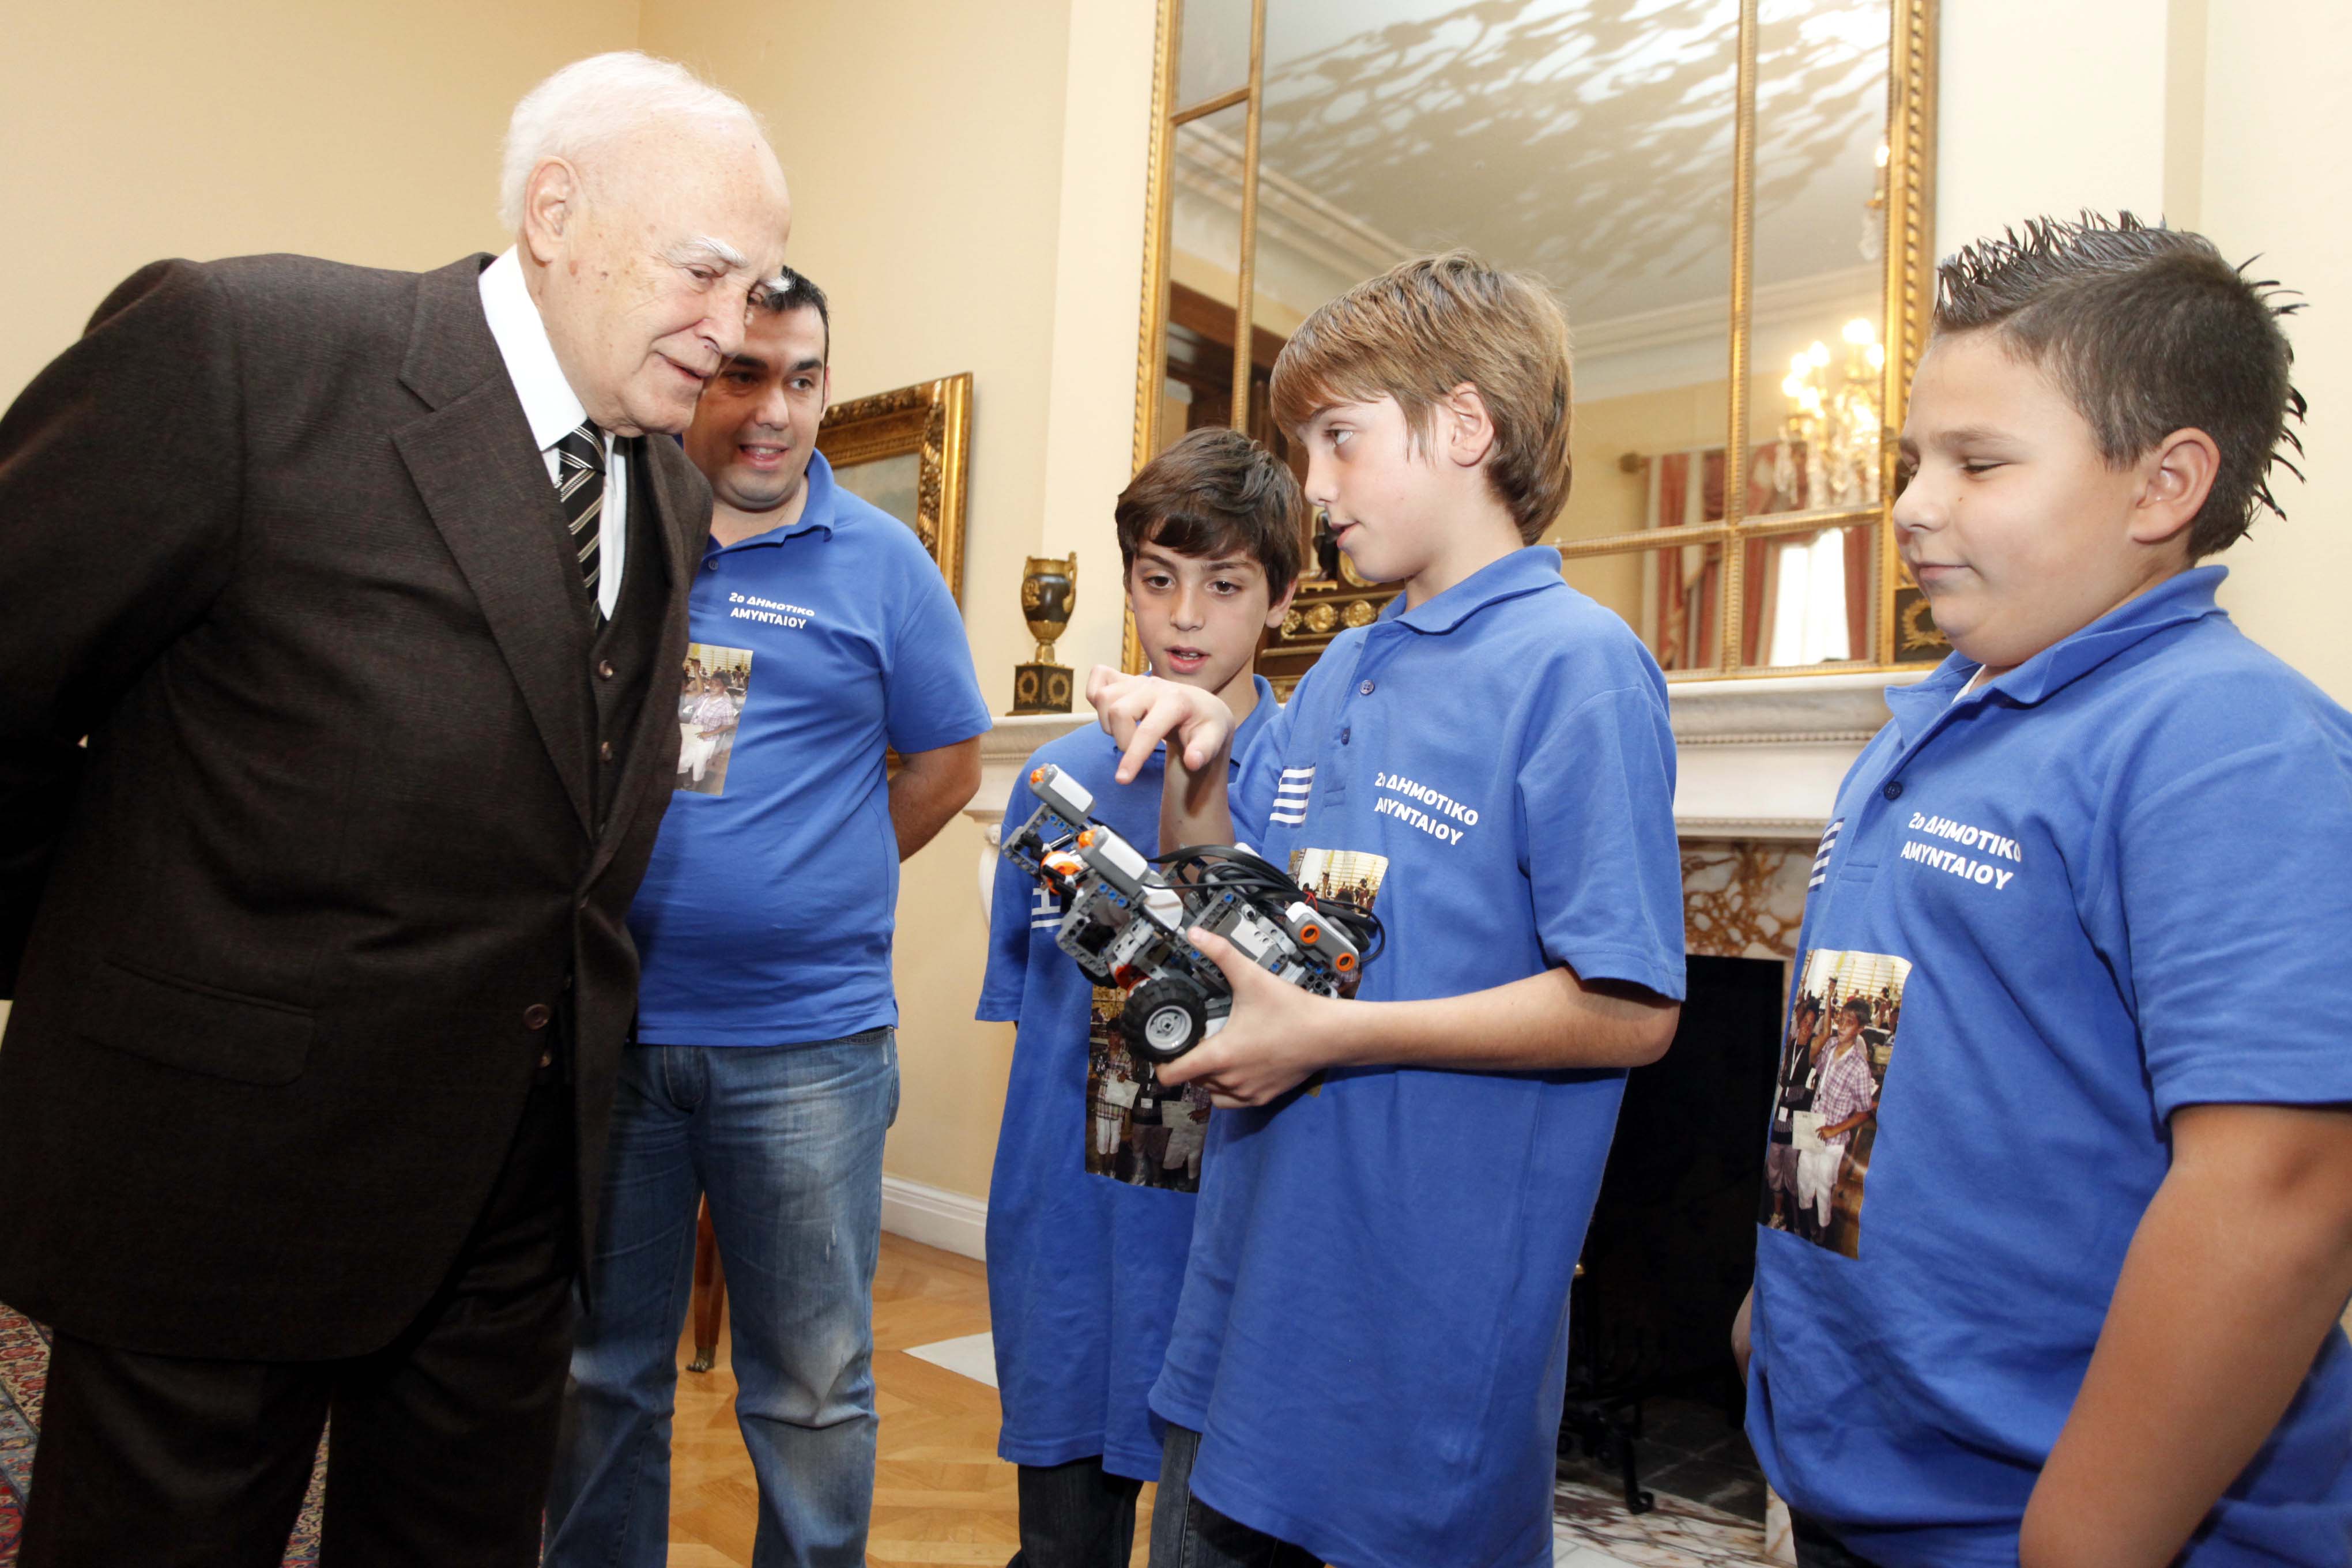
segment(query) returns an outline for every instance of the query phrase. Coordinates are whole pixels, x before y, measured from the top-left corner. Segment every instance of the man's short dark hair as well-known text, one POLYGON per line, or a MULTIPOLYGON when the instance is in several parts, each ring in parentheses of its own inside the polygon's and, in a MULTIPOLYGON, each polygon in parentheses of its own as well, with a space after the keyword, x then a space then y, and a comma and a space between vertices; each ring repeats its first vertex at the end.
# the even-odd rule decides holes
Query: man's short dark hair
POLYGON ((786 265, 754 295, 754 307, 779 316, 799 309, 814 309, 819 318, 824 341, 824 357, 829 364, 830 334, 829 304, 825 293, 811 279, 786 265))
POLYGON ((1115 518, 1124 574, 1131 574, 1137 551, 1147 542, 1186 556, 1209 557, 1238 551, 1254 558, 1263 569, 1271 599, 1279 600, 1295 581, 1300 569, 1306 511, 1302 493, 1292 471, 1262 445, 1231 427, 1213 426, 1190 431, 1139 469, 1117 501, 1115 518))
POLYGON ((1858 995, 1852 995, 1841 1005, 1841 1012, 1866 1025, 1871 1019, 1872 1012, 1870 1002, 1858 995))
POLYGON ((2301 308, 2299 300, 2281 304, 2275 281, 2251 279, 2201 235, 2145 224, 2126 212, 2113 219, 2087 212, 2075 223, 2043 216, 1964 248, 1939 267, 1936 327, 1939 333, 1994 330, 2015 353, 2048 374, 2091 427, 2105 463, 2117 469, 2137 460, 2176 430, 2194 426, 2212 437, 2221 454, 2217 477, 2188 534, 2192 560, 2223 550, 2249 531, 2258 506, 2284 517, 2267 481, 2273 461, 2301 475, 2280 447, 2303 448, 2287 418, 2301 419, 2305 403, 2291 384, 2292 350, 2278 319, 2301 308))

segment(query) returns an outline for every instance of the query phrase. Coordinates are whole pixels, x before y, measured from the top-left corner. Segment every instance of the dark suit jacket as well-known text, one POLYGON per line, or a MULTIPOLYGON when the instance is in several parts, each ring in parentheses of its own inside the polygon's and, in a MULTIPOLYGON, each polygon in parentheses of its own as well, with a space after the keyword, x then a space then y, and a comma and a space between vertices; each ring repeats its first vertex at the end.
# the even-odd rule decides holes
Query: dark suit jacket
POLYGON ((0 972, 16 971, 0 1076, 0 1299, 83 1337, 147 1352, 272 1360, 361 1354, 391 1342, 446 1277, 501 1166, 542 1050, 569 1033, 574 1055, 581 1226, 592 1227, 612 1089, 633 1007, 638 965, 625 920, 672 784, 688 580, 710 517, 709 488, 665 437, 640 442, 633 536, 620 610, 651 673, 622 725, 600 713, 593 623, 554 496, 478 300, 479 256, 421 276, 283 257, 154 264, 126 281, 0 421, 0 972))

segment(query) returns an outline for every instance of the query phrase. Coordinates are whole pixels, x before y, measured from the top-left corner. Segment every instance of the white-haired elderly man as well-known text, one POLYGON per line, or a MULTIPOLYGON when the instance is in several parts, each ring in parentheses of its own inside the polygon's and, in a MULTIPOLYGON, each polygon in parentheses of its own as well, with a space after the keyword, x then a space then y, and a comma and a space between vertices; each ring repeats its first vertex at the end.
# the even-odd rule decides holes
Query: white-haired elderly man
POLYGON ((569 1296, 598 1193, 609 1104, 637 977, 625 919, 670 789, 688 589, 711 516, 709 489, 670 439, 743 337, 749 296, 781 266, 791 216, 782 173, 751 113, 675 65, 620 53, 567 67, 516 109, 500 204, 515 247, 417 276, 282 256, 150 266, 119 287, 0 425, 0 968, 16 1003, 0 1058, 0 1297, 56 1329, 22 1555, 26 1566, 278 1563, 331 1416, 325 1558, 348 1564, 531 1564, 572 1332, 569 1296))

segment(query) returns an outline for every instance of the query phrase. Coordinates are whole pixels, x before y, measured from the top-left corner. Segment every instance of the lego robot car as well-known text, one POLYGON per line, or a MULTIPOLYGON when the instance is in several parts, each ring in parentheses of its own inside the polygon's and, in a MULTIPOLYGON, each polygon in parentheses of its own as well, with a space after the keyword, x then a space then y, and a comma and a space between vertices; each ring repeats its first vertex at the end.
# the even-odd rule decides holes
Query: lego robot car
POLYGON ((1233 998, 1222 971, 1198 954, 1190 939, 1197 930, 1215 932, 1275 976, 1316 994, 1336 997, 1353 988, 1363 965, 1378 956, 1382 938, 1379 922, 1370 912, 1340 900, 1316 900, 1267 861, 1240 847, 1198 845, 1151 859, 1092 816, 1093 795, 1059 768, 1045 763, 1033 770, 1027 782, 1039 805, 1024 825, 1003 838, 1003 854, 1054 893, 1064 910, 1055 940, 1097 984, 1117 986, 1128 994, 1120 1024, 1131 1050, 1149 1063, 1171 1062, 1222 1028, 1233 998))

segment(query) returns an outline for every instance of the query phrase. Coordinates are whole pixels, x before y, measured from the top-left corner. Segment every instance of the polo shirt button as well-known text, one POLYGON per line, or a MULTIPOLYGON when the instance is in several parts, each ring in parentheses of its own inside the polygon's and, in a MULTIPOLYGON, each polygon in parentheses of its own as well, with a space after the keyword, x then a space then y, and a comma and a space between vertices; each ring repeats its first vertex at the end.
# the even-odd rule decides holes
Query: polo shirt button
POLYGON ((546 1005, 534 1003, 526 1007, 523 1013, 522 1021, 526 1028, 534 1031, 544 1028, 551 1020, 551 1011, 546 1005))
POLYGON ((1360 694, 1368 695, 1372 694, 1376 689, 1376 684, 1373 680, 1367 679, 1360 683, 1359 689, 1360 694))
POLYGON ((599 662, 596 672, 601 679, 607 680, 614 679, 616 673, 614 664, 608 659, 599 662))
POLYGON ((1343 727, 1339 736, 1340 743, 1344 745, 1349 743, 1351 736, 1351 727, 1343 727))
POLYGON ((551 1068, 553 1061, 551 1050, 544 1050, 541 1053, 538 1062, 539 1068, 544 1069, 551 1068))
POLYGON ((613 760, 614 753, 613 744, 609 740, 600 743, 599 750, 600 760, 609 763, 613 760))
POLYGON ((1882 793, 1885 799, 1892 801, 1899 798, 1905 790, 1901 780, 1892 780, 1884 786, 1882 793))

